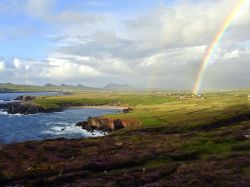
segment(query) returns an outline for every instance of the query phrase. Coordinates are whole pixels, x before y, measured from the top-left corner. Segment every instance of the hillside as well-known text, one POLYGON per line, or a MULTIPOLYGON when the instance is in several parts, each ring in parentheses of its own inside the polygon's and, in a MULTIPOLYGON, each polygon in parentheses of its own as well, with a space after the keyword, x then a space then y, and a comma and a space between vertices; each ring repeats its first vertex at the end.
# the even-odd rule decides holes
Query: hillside
POLYGON ((6 84, 0 83, 0 92, 48 92, 52 91, 67 92, 71 92, 87 90, 97 90, 97 88, 85 87, 87 86, 79 85, 75 86, 69 85, 65 85, 63 84, 59 86, 57 85, 50 84, 48 83, 43 86, 25 85, 21 85, 8 83, 6 84))
POLYGON ((49 105, 74 102, 78 103, 93 104, 127 105, 132 107, 132 112, 105 116, 109 118, 131 118, 140 120, 143 125, 116 131, 105 137, 73 140, 60 139, 37 142, 29 142, 3 146, 0 155, 0 179, 3 184, 10 185, 16 184, 34 186, 67 186, 71 185, 80 186, 102 186, 106 184, 113 186, 205 186, 250 186, 250 139, 250 102, 247 91, 236 91, 234 92, 208 93, 201 97, 195 97, 189 94, 180 93, 172 94, 150 92, 146 93, 102 92, 84 92, 69 96, 57 96, 42 98, 34 102, 49 105))

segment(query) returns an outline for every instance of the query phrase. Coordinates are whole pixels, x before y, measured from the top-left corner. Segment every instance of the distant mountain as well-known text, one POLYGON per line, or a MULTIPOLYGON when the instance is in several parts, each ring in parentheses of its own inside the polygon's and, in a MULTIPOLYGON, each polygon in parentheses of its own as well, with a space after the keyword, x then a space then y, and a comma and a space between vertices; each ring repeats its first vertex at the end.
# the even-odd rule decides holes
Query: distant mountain
POLYGON ((77 87, 80 88, 91 88, 89 87, 85 86, 81 84, 78 84, 77 87))
POLYGON ((47 83, 47 84, 44 85, 44 87, 52 87, 57 86, 52 84, 47 83))
POLYGON ((115 90, 131 90, 136 89, 130 85, 126 84, 121 84, 109 83, 111 84, 106 84, 108 85, 104 86, 104 89, 115 90))

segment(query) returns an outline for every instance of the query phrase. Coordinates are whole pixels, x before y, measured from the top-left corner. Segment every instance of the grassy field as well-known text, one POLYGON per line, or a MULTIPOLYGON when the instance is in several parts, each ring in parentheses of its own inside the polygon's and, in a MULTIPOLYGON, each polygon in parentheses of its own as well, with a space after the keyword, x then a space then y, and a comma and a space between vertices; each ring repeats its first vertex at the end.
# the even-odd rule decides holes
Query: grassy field
POLYGON ((113 118, 136 118, 142 122, 141 126, 119 130, 106 137, 76 140, 55 140, 39 142, 29 142, 4 146, 0 153, 0 180, 5 184, 21 184, 33 186, 65 186, 69 185, 84 186, 102 186, 106 184, 110 186, 142 186, 146 185, 157 186, 250 186, 250 97, 249 99, 250 89, 245 90, 213 93, 206 93, 200 98, 187 93, 149 92, 94 92, 88 91, 66 96, 58 96, 38 98, 32 102, 48 107, 57 107, 64 104, 107 105, 129 106, 134 109, 129 113, 121 113, 107 116, 113 118))
POLYGON ((164 93, 138 92, 131 93, 133 92, 105 91, 87 91, 83 92, 74 92, 70 95, 63 96, 43 97, 37 98, 37 99, 33 101, 33 103, 42 105, 43 106, 48 108, 49 107, 58 107, 61 105, 67 104, 78 105, 82 104, 83 105, 98 105, 129 106, 133 107, 137 106, 146 105, 152 105, 168 103, 177 100, 178 96, 168 96, 164 93))

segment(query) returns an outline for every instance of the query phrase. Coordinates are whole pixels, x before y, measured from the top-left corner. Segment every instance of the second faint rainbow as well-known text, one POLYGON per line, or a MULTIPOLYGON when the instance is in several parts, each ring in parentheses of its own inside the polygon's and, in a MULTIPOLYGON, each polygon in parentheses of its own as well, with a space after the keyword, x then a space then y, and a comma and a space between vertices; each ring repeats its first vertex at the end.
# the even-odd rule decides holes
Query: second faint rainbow
POLYGON ((247 1, 248 0, 236 0, 238 1, 235 7, 234 8, 230 13, 225 20, 214 38, 212 42, 206 50, 206 51, 198 71, 197 75, 193 89, 193 94, 198 94, 201 84, 204 73, 210 61, 212 56, 216 49, 224 34, 230 26, 234 19, 240 11, 247 1))

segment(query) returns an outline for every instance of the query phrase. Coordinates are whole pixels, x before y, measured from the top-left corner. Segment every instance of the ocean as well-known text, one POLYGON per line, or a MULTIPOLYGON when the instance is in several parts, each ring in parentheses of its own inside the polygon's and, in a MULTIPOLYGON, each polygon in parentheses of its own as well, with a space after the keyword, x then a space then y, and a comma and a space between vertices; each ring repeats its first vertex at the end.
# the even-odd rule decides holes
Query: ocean
MULTIPOLYGON (((80 127, 76 127, 75 124, 80 121, 84 121, 89 117, 103 116, 101 115, 117 113, 121 110, 116 109, 94 108, 70 108, 63 111, 64 112, 45 113, 41 113, 29 115, 16 114, 12 115, 7 113, 0 109, 0 144, 7 144, 26 141, 35 140, 39 141, 47 139, 64 138, 72 139, 73 138, 82 138, 91 137, 101 136, 105 135, 101 132, 93 132, 95 133, 88 132, 80 127)), ((60 93, 54 92, 41 92, 37 93, 0 93, 0 103, 13 102, 13 99, 21 95, 40 96, 57 95, 60 93)))

